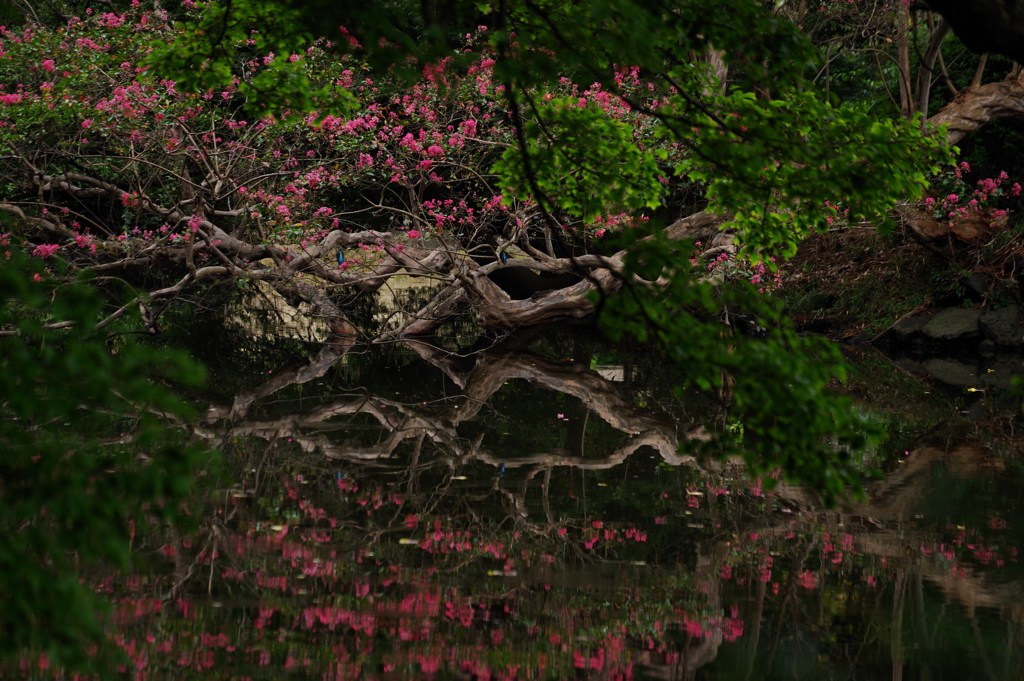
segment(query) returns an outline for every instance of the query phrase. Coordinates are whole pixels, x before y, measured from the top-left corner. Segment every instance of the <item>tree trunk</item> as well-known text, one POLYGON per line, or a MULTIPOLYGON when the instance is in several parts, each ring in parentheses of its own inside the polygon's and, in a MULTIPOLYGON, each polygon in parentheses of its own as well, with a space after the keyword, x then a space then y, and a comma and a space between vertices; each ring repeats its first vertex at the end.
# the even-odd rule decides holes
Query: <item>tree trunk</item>
POLYGON ((1024 72, 1018 67, 1005 80, 963 90, 956 98, 929 121, 932 126, 948 125, 947 140, 949 144, 956 144, 968 134, 995 120, 1012 117, 1024 117, 1024 72))

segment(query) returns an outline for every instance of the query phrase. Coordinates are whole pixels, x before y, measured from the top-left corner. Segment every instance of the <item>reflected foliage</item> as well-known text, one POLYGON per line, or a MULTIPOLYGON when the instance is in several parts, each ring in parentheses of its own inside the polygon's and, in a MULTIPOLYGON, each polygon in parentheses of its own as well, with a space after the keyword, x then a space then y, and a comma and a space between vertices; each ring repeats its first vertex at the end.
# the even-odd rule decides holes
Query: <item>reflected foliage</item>
POLYGON ((105 336, 91 330, 100 318, 105 302, 94 288, 77 282, 58 285, 32 279, 33 266, 15 250, 0 266, 0 315, 2 371, 0 375, 0 579, 0 656, 40 652, 54 664, 87 669, 95 662, 83 654, 101 644, 107 653, 104 631, 96 616, 104 600, 80 581, 81 569, 99 564, 128 568, 131 538, 146 524, 183 519, 179 505, 192 488, 192 477, 206 460, 205 448, 186 445, 180 434, 168 433, 158 415, 187 418, 189 411, 153 380, 172 373, 179 382, 195 382, 201 374, 197 366, 177 354, 155 351, 135 342, 131 336, 105 336), (48 329, 44 324, 51 315, 72 322, 66 328, 48 329))
POLYGON ((694 388, 726 392, 732 404, 732 428, 713 430, 696 451, 718 457, 742 456, 754 476, 763 476, 780 468, 789 479, 807 484, 820 491, 829 504, 849 490, 860 496, 862 471, 854 457, 882 434, 875 423, 852 407, 851 401, 831 395, 829 381, 846 378, 843 360, 838 348, 817 337, 800 337, 782 313, 781 305, 758 295, 749 285, 720 290, 712 281, 692 283, 699 275, 691 263, 673 256, 667 244, 648 239, 630 244, 627 271, 647 280, 662 277, 668 281, 655 292, 642 284, 633 284, 606 303, 610 316, 602 319, 605 329, 614 338, 628 333, 661 349, 673 364, 684 369, 685 381, 676 389, 681 393, 694 388), (747 333, 734 333, 722 328, 723 321, 747 333), (727 337, 729 345, 724 353, 722 343, 727 337))

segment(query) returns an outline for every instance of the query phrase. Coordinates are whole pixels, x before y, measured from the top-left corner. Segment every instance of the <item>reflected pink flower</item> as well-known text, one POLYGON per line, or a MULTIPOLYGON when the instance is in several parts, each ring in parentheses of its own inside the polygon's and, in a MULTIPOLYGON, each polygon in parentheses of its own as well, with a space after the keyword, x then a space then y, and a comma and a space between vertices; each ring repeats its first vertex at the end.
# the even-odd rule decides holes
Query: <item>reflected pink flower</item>
POLYGON ((819 577, 817 573, 811 572, 810 570, 806 570, 798 576, 798 584, 805 589, 812 590, 818 587, 819 577))

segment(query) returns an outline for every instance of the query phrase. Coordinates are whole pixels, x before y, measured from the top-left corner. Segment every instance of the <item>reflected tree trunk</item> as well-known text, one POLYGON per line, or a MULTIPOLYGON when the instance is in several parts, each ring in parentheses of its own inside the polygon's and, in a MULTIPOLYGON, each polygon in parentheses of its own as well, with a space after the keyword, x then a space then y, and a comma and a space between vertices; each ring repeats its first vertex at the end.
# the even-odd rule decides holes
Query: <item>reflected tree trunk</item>
POLYGON ((761 625, 764 614, 765 593, 767 584, 763 580, 758 580, 756 590, 754 610, 752 618, 753 624, 747 647, 748 663, 745 678, 748 680, 752 678, 756 662, 761 630, 761 625))
POLYGON ((892 675, 893 681, 903 681, 903 647, 902 643, 904 607, 905 603, 907 573, 905 569, 898 569, 894 589, 893 611, 890 644, 892 667, 892 675))

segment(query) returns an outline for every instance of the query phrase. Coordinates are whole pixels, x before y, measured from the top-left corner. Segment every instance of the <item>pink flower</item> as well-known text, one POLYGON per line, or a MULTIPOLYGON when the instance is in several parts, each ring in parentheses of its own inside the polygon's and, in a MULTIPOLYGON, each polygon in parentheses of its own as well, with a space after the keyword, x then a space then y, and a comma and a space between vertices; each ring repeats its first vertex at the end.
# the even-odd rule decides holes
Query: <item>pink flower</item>
POLYGON ((47 59, 42 62, 42 65, 45 71, 49 72, 53 72, 55 69, 55 61, 51 59, 47 59))
POLYGON ((101 16, 101 21, 109 28, 116 28, 121 26, 124 21, 124 17, 113 13, 106 13, 101 16))
POLYGON ((91 127, 93 122, 93 120, 91 119, 87 119, 82 122, 81 127, 85 129, 87 129, 91 127))
POLYGON ((409 230, 407 234, 410 239, 416 239, 420 238, 421 234, 421 232, 417 230, 413 229, 409 230))
POLYGON ((797 580, 800 586, 811 591, 817 587, 819 579, 818 575, 808 570, 806 570, 799 575, 797 580))
POLYGON ((33 250, 32 254, 43 259, 46 259, 55 253, 60 248, 60 244, 43 244, 38 246, 33 250))
POLYGON ((604 236, 606 234, 606 230, 602 228, 602 229, 597 230, 594 234, 595 238, 600 238, 604 236))

